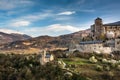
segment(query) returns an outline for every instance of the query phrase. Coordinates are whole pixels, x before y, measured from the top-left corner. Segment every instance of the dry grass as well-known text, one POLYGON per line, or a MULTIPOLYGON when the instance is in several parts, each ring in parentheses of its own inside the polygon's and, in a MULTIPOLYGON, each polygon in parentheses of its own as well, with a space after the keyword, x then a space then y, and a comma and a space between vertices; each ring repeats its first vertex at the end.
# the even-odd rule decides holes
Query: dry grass
POLYGON ((35 54, 36 52, 36 54, 40 52, 40 49, 36 48, 30 48, 28 49, 21 49, 9 50, 0 50, 0 53, 7 54, 12 54, 10 53, 17 54, 35 54))

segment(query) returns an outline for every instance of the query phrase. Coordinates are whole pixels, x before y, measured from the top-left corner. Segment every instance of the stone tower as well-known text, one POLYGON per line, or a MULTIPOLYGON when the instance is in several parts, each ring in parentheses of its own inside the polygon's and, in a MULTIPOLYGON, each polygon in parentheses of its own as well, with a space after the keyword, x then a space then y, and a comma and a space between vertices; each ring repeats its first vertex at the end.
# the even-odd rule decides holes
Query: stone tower
POLYGON ((102 25, 102 19, 98 17, 98 18, 95 19, 95 25, 98 26, 102 25))
POLYGON ((104 37, 105 30, 103 26, 102 19, 98 17, 99 18, 95 19, 94 30, 94 36, 96 39, 100 39, 104 37))
POLYGON ((95 18, 95 31, 97 36, 100 36, 102 28, 102 19, 101 18, 97 18, 96 20, 95 18))

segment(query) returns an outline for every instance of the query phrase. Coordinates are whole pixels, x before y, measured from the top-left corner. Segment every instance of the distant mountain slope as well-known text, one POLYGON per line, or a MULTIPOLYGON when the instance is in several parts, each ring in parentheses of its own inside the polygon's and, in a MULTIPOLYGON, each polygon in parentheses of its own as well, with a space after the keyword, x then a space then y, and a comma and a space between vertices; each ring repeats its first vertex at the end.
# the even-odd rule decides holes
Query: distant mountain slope
POLYGON ((25 40, 31 38, 30 36, 21 34, 14 34, 16 33, 9 34, 2 32, 0 32, 0 44, 4 44, 10 42, 21 40, 25 40))
POLYGON ((24 49, 33 48, 46 49, 44 48, 49 49, 64 48, 68 48, 70 45, 74 43, 75 45, 75 43, 79 43, 82 38, 88 36, 90 33, 90 29, 82 31, 81 31, 70 34, 58 36, 58 37, 45 36, 35 37, 37 38, 32 38, 27 40, 21 41, 17 41, 4 45, 5 46, 1 49, 24 49))

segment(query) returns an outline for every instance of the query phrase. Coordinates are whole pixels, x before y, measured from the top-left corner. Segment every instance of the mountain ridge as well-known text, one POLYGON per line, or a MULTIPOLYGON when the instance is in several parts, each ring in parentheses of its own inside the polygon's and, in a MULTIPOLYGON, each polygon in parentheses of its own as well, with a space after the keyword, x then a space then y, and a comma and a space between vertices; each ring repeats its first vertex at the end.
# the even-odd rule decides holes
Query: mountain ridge
POLYGON ((14 33, 8 34, 9 33, 0 32, 0 44, 5 44, 11 42, 17 41, 20 40, 24 40, 32 38, 31 37, 27 35, 23 34, 14 33))
POLYGON ((1 49, 23 49, 34 48, 45 49, 49 49, 64 48, 68 48, 70 45, 79 43, 80 39, 81 41, 83 37, 87 37, 90 33, 91 32, 90 29, 86 29, 88 30, 84 30, 69 34, 65 35, 61 35, 57 37, 52 37, 47 35, 43 36, 39 36, 34 38, 26 39, 28 40, 17 41, 5 44, 3 48, 1 49))

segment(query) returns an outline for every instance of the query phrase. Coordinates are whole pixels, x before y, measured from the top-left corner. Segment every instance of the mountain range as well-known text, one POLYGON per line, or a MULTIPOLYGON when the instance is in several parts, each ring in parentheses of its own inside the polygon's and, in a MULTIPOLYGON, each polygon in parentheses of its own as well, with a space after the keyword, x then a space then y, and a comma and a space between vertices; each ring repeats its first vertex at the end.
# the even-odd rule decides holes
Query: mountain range
POLYGON ((32 38, 30 36, 23 34, 12 33, 10 34, 2 32, 0 32, 0 44, 10 43, 11 42, 24 40, 32 38))
MULTIPOLYGON (((4 40, 5 41, 6 41, 6 44, 2 45, 0 46, 2 46, 1 49, 9 50, 14 49, 24 49, 33 48, 46 49, 50 49, 63 48, 67 48, 71 45, 79 43, 81 39, 82 41, 83 37, 87 37, 90 33, 91 32, 90 29, 86 29, 88 30, 84 30, 69 34, 63 35, 57 37, 53 37, 45 35, 46 36, 41 36, 33 38, 30 37, 26 35, 19 35, 19 38, 17 33, 17 35, 15 34, 10 34, 8 38, 8 33, 6 36, 4 40), (6 38, 7 40, 5 40, 6 38), (11 43, 8 43, 9 42, 11 43)), ((3 34, 5 35, 4 32, 3 34)))
MULTIPOLYGON (((61 48, 65 48, 74 47, 74 45, 79 43, 81 40, 85 38, 85 39, 89 38, 88 39, 90 38, 88 37, 91 32, 91 30, 90 29, 86 29, 86 30, 79 31, 74 33, 63 35, 61 35, 56 37, 48 36, 49 35, 41 36, 33 38, 27 35, 19 34, 14 34, 16 33, 9 34, 1 32, 0 33, 0 45, 1 43, 0 48, 1 50, 5 50, 20 49, 27 49, 31 48, 46 49, 52 49, 61 48)), ((117 22, 105 24, 103 25, 116 25, 120 24, 120 21, 117 22)))

